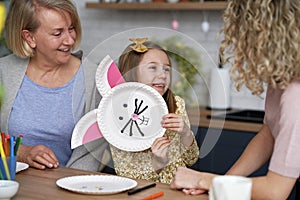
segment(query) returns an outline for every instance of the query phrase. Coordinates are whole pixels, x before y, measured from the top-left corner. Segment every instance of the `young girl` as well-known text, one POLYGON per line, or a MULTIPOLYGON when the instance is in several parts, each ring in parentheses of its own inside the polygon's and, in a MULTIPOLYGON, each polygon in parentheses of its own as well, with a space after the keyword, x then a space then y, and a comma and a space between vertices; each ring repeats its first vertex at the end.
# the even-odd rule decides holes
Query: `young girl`
POLYGON ((167 129, 163 137, 157 138, 149 149, 139 152, 127 152, 110 145, 116 173, 119 175, 137 179, 151 180, 170 184, 174 174, 178 167, 183 167, 194 164, 197 160, 199 156, 199 149, 195 140, 193 132, 190 129, 190 123, 185 108, 184 100, 177 96, 174 96, 169 87, 171 83, 171 63, 166 51, 159 46, 149 41, 146 38, 130 39, 135 43, 128 46, 120 57, 118 63, 120 71, 127 82, 139 82, 150 86, 156 90, 162 95, 166 102, 170 113, 164 116, 161 123, 162 127, 167 129))

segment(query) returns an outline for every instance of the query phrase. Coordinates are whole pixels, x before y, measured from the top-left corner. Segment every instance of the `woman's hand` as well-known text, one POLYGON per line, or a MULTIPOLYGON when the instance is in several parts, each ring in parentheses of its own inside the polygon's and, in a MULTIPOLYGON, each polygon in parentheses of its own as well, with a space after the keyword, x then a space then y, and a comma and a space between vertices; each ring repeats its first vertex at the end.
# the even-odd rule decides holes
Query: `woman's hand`
POLYGON ((162 120, 161 123, 163 128, 167 128, 166 129, 178 132, 180 134, 182 143, 186 146, 190 146, 193 142, 194 138, 192 135, 192 133, 189 127, 185 122, 182 116, 172 113, 168 113, 170 114, 164 115, 162 120))
POLYGON ((27 146, 21 145, 19 150, 18 153, 18 160, 25 162, 31 166, 32 167, 40 169, 45 169, 46 167, 51 168, 57 168, 59 164, 57 157, 55 155, 52 150, 47 147, 43 145, 31 146, 27 146))
POLYGON ((153 167, 156 172, 159 173, 166 164, 167 166, 168 160, 169 162, 168 155, 168 151, 170 144, 170 140, 165 137, 156 138, 152 145, 151 148, 153 155, 153 167))
POLYGON ((207 192, 211 186, 212 180, 217 175, 208 173, 199 172, 191 169, 180 167, 179 167, 176 172, 174 177, 170 185, 172 189, 180 189, 186 194, 194 195, 198 195, 207 192))

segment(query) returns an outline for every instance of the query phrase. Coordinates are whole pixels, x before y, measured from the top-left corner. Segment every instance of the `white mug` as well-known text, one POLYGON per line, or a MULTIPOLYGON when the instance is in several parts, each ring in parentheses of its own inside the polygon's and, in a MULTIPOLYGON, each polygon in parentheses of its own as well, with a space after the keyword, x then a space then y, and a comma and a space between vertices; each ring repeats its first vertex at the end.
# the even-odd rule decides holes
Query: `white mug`
POLYGON ((209 200, 250 200, 251 196, 252 180, 249 178, 244 177, 240 176, 224 175, 226 176, 218 176, 213 179, 209 194, 209 200))

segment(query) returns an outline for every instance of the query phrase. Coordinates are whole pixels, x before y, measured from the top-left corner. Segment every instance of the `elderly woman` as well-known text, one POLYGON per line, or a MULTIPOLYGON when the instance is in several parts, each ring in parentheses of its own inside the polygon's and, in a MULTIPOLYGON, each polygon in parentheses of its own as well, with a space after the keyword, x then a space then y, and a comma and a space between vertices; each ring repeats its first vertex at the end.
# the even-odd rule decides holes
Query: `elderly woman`
POLYGON ((1 110, 1 131, 16 136, 23 134, 23 143, 19 148, 18 160, 27 163, 31 166, 40 169, 55 168, 60 165, 93 170, 97 170, 100 164, 102 148, 108 146, 104 140, 102 145, 95 141, 89 147, 81 146, 73 152, 70 146, 71 137, 75 124, 85 113, 95 108, 98 103, 96 99, 97 93, 94 80, 89 77, 94 76, 97 66, 83 66, 81 62, 81 53, 75 55, 71 52, 78 47, 81 39, 81 25, 75 5, 71 0, 30 0, 24 1, 12 0, 10 6, 5 25, 7 44, 13 54, 0 59, 0 83, 5 87, 6 97, 1 110), (89 151, 95 151, 92 155, 89 151), (70 159, 72 152, 74 156, 70 159))

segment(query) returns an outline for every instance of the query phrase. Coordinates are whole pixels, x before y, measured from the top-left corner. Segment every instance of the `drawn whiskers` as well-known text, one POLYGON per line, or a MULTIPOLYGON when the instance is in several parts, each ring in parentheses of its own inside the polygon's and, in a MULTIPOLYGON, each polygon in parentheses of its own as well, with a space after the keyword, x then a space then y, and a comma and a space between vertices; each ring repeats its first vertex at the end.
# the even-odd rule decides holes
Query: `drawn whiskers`
POLYGON ((139 120, 139 115, 145 111, 148 107, 148 105, 146 105, 140 112, 141 107, 143 103, 143 99, 139 104, 140 105, 136 105, 138 104, 138 100, 136 97, 135 102, 135 108, 134 112, 131 116, 131 117, 128 121, 123 128, 122 130, 121 128, 121 133, 124 133, 124 131, 130 123, 130 129, 129 136, 132 136, 133 134, 132 130, 133 128, 133 123, 135 124, 138 130, 142 137, 143 135, 144 137, 144 133, 141 130, 137 122, 138 118, 139 120))

